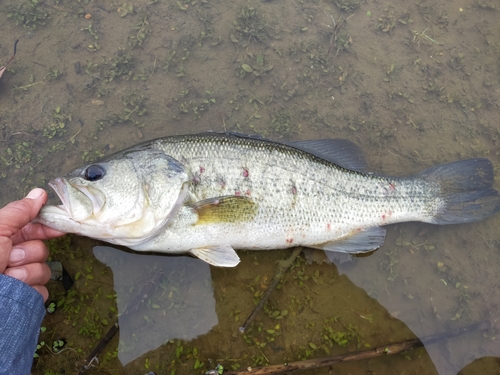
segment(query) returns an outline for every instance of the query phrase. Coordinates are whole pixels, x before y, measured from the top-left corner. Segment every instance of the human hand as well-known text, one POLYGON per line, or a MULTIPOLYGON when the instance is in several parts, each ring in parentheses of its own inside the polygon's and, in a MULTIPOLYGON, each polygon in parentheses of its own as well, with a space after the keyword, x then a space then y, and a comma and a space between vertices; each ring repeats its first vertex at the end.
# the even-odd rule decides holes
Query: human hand
POLYGON ((42 240, 63 236, 63 233, 47 227, 39 223, 31 223, 47 200, 47 193, 42 189, 37 188, 32 190, 26 198, 11 203, 0 209, 0 273, 16 278, 31 286, 41 293, 45 302, 48 297, 48 291, 45 285, 50 278, 51 272, 48 266, 45 262, 48 256, 48 251, 42 240))

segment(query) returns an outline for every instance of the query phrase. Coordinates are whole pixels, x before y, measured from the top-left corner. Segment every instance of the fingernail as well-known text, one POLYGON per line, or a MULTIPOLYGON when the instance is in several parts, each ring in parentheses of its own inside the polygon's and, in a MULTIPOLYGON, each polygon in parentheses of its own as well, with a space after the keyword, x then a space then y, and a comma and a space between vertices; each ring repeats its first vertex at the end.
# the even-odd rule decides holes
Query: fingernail
POLYGON ((5 274, 12 277, 22 281, 25 279, 26 279, 27 275, 26 270, 23 268, 15 268, 13 269, 9 269, 5 271, 5 274))
POLYGON ((44 190, 40 188, 36 188, 32 190, 31 190, 27 196, 25 197, 31 199, 36 199, 42 196, 44 190))
POLYGON ((16 263, 24 259, 26 255, 25 250, 21 248, 13 248, 10 255, 9 262, 14 263, 16 263))

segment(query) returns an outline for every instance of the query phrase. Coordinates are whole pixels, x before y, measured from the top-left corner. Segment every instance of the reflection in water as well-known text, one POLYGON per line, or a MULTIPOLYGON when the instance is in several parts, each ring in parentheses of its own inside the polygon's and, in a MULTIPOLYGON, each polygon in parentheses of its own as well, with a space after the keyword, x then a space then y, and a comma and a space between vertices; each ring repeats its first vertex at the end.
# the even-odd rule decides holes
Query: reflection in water
POLYGON ((119 360, 125 365, 148 351, 153 350, 172 339, 190 340, 208 332, 218 321, 215 309, 215 302, 211 280, 210 266, 204 262, 190 257, 175 257, 129 253, 107 246, 95 246, 93 252, 97 259, 111 268, 114 276, 114 288, 116 292, 120 327, 119 360), (152 280, 156 284, 148 295, 138 296, 143 287, 152 280), (163 274, 158 278, 158 272, 163 274))
MULTIPOLYGON (((496 280, 490 276, 488 271, 477 272, 478 269, 487 270, 490 265, 484 260, 494 256, 490 249, 477 248, 472 257, 469 250, 465 248, 463 237, 481 243, 480 235, 473 225, 432 228, 424 224, 407 224, 388 227, 387 245, 368 256, 354 259, 351 263, 337 263, 339 273, 348 277, 354 284, 363 289, 394 317, 404 323, 419 338, 432 334, 448 331, 482 321, 495 320, 496 303, 493 296, 497 287, 496 280), (477 290, 476 295, 471 298, 472 288, 477 290), (433 231, 429 236, 426 230, 433 231)), ((437 373, 442 375, 457 374, 472 362, 486 356, 500 357, 500 348, 493 333, 475 331, 469 334, 425 346, 426 350, 436 367, 437 373)))

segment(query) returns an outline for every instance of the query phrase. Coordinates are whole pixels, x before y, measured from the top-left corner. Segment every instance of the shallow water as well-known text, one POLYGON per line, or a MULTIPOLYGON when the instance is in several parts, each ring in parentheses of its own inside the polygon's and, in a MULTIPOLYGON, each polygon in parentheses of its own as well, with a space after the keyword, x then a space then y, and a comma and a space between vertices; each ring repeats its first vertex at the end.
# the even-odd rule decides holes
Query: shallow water
MULTIPOLYGON (((169 135, 213 130, 260 134, 272 139, 348 138, 362 147, 373 171, 396 175, 410 174, 442 162, 486 155, 499 170, 498 128, 500 34, 497 5, 494 1, 370 2, 286 0, 235 2, 208 0, 187 1, 79 2, 63 1, 5 1, 0 4, 0 65, 10 58, 15 38, 19 40, 17 57, 0 79, 0 204, 22 197, 32 186, 45 186, 48 180, 96 158, 147 139, 169 135)), ((51 295, 60 308, 45 319, 44 347, 34 365, 35 374, 73 373, 117 319, 121 312, 152 279, 158 284, 150 290, 151 296, 137 303, 128 330, 125 325, 99 356, 100 363, 88 373, 131 374, 202 373, 220 363, 228 369, 279 363, 355 351, 439 332, 498 317, 500 253, 499 215, 480 223, 442 227, 412 223, 389 226, 385 246, 373 253, 339 265, 308 263, 301 255, 244 337, 237 331, 275 275, 278 260, 288 257, 291 251, 240 252, 242 261, 236 269, 198 268, 191 258, 135 255, 121 251, 106 254, 106 267, 94 257, 93 247, 103 244, 73 236, 51 243, 52 259, 61 261, 76 283, 66 295, 60 284, 50 284, 51 295), (68 350, 53 355, 47 346, 59 337, 66 337, 68 350), (179 268, 157 277, 155 271, 171 260, 179 268), (189 332, 200 332, 197 338, 188 338, 189 332), (207 333, 197 326, 205 321, 207 333), (167 344, 145 354, 163 341, 167 344), (199 322, 193 323, 192 313, 199 316, 199 322), (179 329, 163 331, 165 325, 179 329)), ((497 373, 499 367, 500 347, 492 331, 475 332, 402 355, 389 356, 308 373, 456 374, 497 373)))

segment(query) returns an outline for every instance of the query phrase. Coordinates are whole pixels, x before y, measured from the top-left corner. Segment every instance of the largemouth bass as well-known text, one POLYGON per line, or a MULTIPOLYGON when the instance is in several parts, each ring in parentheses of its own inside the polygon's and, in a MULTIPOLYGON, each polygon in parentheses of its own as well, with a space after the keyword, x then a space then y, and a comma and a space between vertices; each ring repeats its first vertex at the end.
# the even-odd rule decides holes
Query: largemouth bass
POLYGON ((149 141, 112 155, 99 162, 79 168, 49 183, 62 201, 61 206, 45 206, 36 220, 59 231, 75 233, 141 251, 153 251, 169 253, 189 253, 213 265, 231 267, 240 262, 234 249, 269 250, 300 246, 353 254, 375 250, 383 244, 385 235, 384 225, 409 221, 418 221, 436 224, 453 224, 479 221, 500 210, 500 196, 493 186, 493 168, 490 160, 481 158, 466 160, 436 166, 409 177, 387 177, 368 172, 361 151, 351 141, 326 139, 285 144, 233 134, 210 133, 195 135, 174 136, 149 141))

